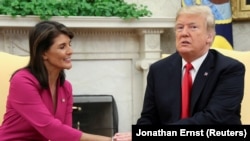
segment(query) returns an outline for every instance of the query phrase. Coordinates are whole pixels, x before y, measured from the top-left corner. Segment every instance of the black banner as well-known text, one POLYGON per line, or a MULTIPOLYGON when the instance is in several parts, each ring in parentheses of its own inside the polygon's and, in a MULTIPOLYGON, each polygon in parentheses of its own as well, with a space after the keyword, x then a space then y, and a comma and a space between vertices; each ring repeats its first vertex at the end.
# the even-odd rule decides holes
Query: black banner
POLYGON ((214 141, 226 139, 230 139, 236 141, 245 141, 250 140, 248 133, 250 133, 250 125, 236 125, 238 126, 232 125, 198 125, 200 126, 192 125, 179 125, 157 126, 148 126, 132 125, 132 141, 143 141, 148 140, 161 141, 165 141, 169 139, 192 139, 210 141, 214 141))

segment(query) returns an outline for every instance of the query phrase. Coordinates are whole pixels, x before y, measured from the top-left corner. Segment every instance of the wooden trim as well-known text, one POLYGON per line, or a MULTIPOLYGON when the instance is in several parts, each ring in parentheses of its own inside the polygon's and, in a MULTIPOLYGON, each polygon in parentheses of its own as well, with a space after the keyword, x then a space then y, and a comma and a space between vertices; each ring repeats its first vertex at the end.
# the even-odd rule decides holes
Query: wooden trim
POLYGON ((248 21, 246 20, 250 21, 250 4, 246 1, 248 0, 231 0, 232 13, 232 17, 234 21, 248 21))

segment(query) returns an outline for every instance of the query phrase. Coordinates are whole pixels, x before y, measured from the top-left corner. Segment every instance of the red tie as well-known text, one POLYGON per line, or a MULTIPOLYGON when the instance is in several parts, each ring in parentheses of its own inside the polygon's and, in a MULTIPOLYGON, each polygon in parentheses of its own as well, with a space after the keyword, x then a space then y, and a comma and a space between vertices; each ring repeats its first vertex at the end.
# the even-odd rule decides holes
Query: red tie
POLYGON ((193 67, 191 63, 187 63, 185 66, 185 72, 183 77, 182 86, 182 110, 181 117, 182 119, 185 118, 189 117, 189 110, 190 96, 192 84, 192 78, 190 72, 190 71, 193 67))

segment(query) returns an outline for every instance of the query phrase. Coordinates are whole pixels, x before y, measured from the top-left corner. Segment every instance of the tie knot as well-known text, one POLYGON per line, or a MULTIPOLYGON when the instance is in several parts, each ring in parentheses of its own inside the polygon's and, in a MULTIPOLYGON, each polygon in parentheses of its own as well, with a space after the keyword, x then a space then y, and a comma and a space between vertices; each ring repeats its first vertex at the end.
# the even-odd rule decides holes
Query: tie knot
POLYGON ((185 66, 187 71, 190 71, 193 67, 191 63, 187 63, 185 66))

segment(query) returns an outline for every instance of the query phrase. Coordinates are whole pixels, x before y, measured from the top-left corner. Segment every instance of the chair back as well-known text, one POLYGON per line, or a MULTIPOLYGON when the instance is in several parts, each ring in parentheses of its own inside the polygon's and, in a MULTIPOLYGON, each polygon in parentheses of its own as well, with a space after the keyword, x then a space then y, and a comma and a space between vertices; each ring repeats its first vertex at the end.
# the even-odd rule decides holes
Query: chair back
POLYGON ((7 97, 9 89, 9 80, 14 71, 15 71, 19 68, 23 67, 27 65, 29 60, 29 57, 25 56, 19 56, 3 52, 0 52, 0 125, 1 125, 5 111, 6 111, 6 105, 7 97))

